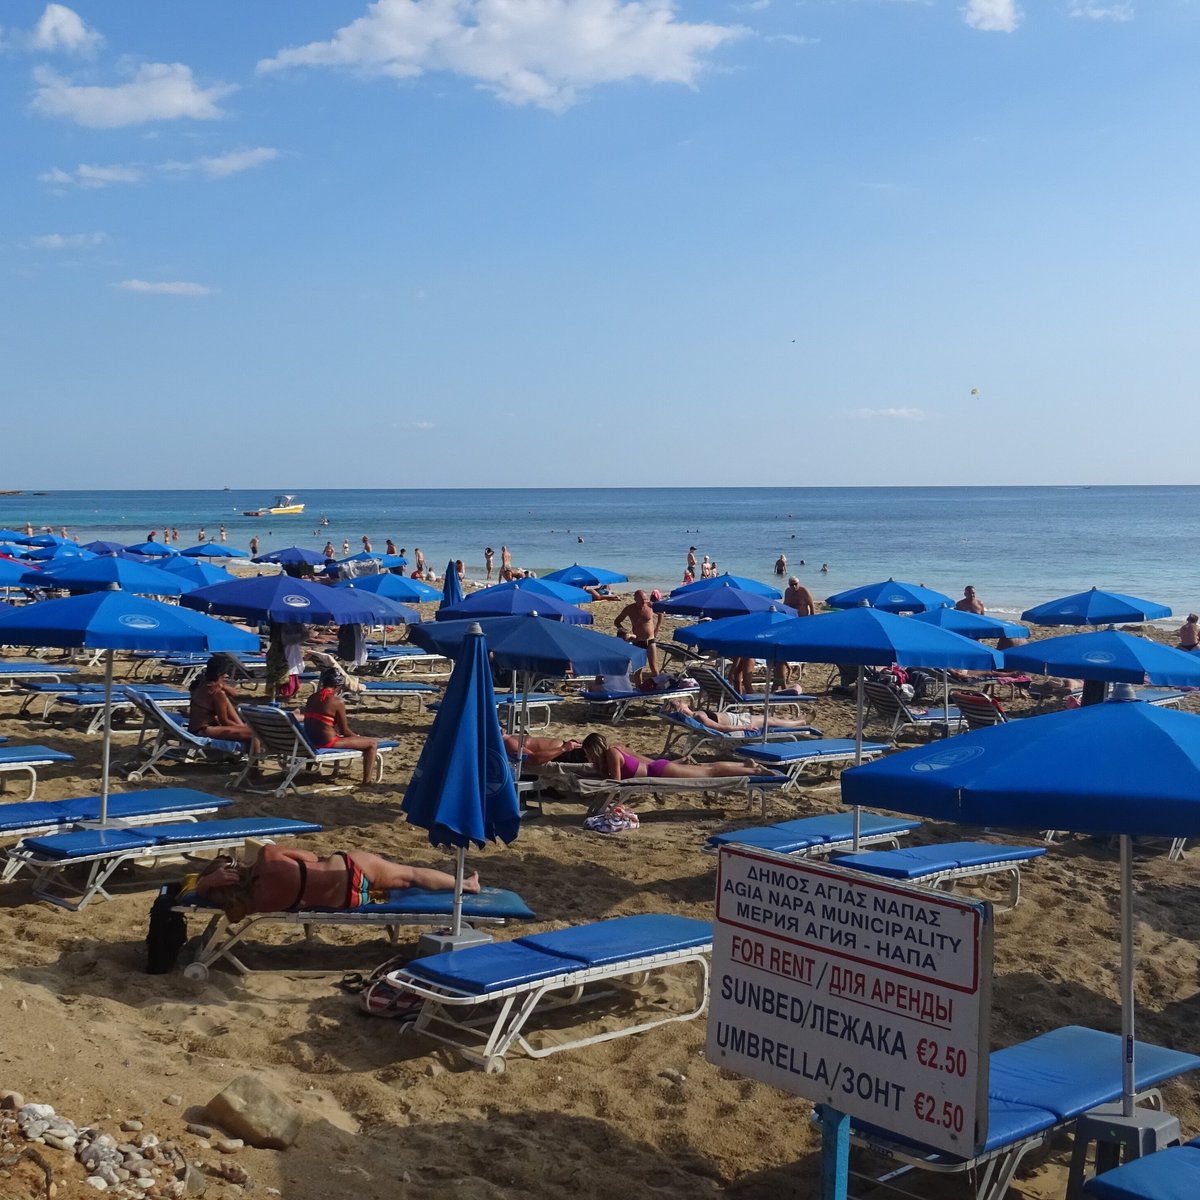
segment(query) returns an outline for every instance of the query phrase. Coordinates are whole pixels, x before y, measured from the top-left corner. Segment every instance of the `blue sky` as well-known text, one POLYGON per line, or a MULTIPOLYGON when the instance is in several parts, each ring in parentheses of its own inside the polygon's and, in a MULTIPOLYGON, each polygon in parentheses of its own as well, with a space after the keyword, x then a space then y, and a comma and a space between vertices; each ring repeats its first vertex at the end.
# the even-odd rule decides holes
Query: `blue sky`
POLYGON ((0 9, 0 261, 5 299, 2 395, 10 450, 0 487, 56 487, 361 486, 1196 482, 1193 423, 1197 329, 1200 0, 645 0, 211 0, 52 4, 8 0, 0 9))

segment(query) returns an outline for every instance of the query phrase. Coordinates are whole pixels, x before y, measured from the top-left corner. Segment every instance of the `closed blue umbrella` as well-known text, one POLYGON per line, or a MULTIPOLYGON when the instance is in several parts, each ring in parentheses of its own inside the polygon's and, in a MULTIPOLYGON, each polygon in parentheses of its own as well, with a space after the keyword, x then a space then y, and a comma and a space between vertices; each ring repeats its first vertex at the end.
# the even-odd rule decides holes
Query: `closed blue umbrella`
POLYGON ((983 614, 979 614, 950 607, 942 607, 914 614, 910 619, 950 631, 977 641, 1004 638, 1023 638, 1028 636, 1029 630, 1021 625, 983 614))
POLYGON ((292 546, 254 557, 252 561, 256 563, 273 563, 283 565, 308 565, 313 566, 323 564, 326 560, 325 555, 302 547, 292 546))
POLYGON ((108 555, 84 560, 61 561, 41 572, 29 572, 26 581, 35 586, 50 586, 74 592, 93 592, 114 588, 142 595, 163 596, 178 596, 187 590, 177 578, 154 567, 108 555))
POLYGON ((334 588, 282 575, 238 579, 199 589, 183 597, 181 603, 188 607, 215 614, 267 620, 282 624, 304 623, 369 624, 381 620, 391 622, 407 620, 416 615, 381 596, 356 590, 334 588))
POLYGON ((865 599, 870 607, 893 613, 907 613, 922 612, 953 605, 952 599, 944 594, 920 585, 891 579, 855 588, 827 597, 826 603, 835 608, 846 609, 861 605, 865 599))
POLYGON ((441 607, 436 614, 437 621, 535 613, 539 616, 572 624, 587 624, 592 622, 592 616, 575 606, 561 602, 550 596, 526 590, 518 582, 511 590, 501 591, 496 588, 486 589, 473 593, 453 608, 441 607))
POLYGON ((541 577, 545 581, 555 582, 579 588, 596 587, 628 581, 628 577, 621 573, 597 566, 586 566, 577 564, 551 572, 541 577))
POLYGON ((110 770, 113 650, 144 650, 194 652, 250 652, 258 650, 258 637, 198 614, 120 590, 107 590, 69 598, 46 601, 0 612, 0 644, 105 649, 105 694, 100 823, 106 823, 110 770))
POLYGON ((386 573, 341 581, 333 586, 339 589, 350 589, 378 594, 401 603, 424 603, 440 600, 442 593, 434 586, 413 578, 386 573))
POLYGON ((1176 712, 1141 703, 1107 703, 976 730, 947 743, 911 749, 844 772, 841 780, 843 803, 874 806, 902 813, 994 828, 1033 829, 1053 828, 1091 834, 1119 836, 1121 847, 1122 1031, 1125 1049, 1123 1112, 1132 1113, 1134 1026, 1132 837, 1141 835, 1179 838, 1200 836, 1200 722, 1194 714, 1176 712))
POLYGON ((459 604, 464 598, 463 590, 459 579, 454 561, 450 560, 447 565, 443 580, 442 605, 449 608, 459 604))
POLYGON ((775 601, 764 595, 744 590, 728 582, 709 581, 712 586, 671 595, 669 599, 656 601, 651 605, 656 612, 675 615, 721 617, 768 611, 777 605, 775 601))
POLYGON ((782 594, 777 588, 750 578, 737 576, 727 573, 706 579, 702 578, 673 589, 670 594, 672 598, 705 588, 726 583, 741 590, 751 592, 775 600, 782 600, 782 594))
POLYGON ((1113 630, 1102 630, 1044 639, 1005 651, 1005 666, 1044 675, 1071 677, 1109 682, 1150 683, 1158 685, 1184 687, 1200 687, 1200 661, 1195 654, 1157 643, 1145 638, 1113 630))
POLYGON ((195 558, 249 558, 249 552, 218 543, 201 543, 178 552, 183 556, 195 558))
POLYGON ((156 541, 146 541, 126 547, 131 551, 150 557, 157 558, 170 558, 176 556, 178 552, 172 548, 156 541))
POLYGON ((1118 593, 1102 591, 1094 587, 1090 590, 1047 602, 1025 611, 1020 619, 1042 625, 1104 625, 1144 621, 1172 616, 1172 611, 1169 607, 1150 601, 1118 593))
POLYGON ((511 844, 520 831, 519 803, 498 720, 485 640, 477 626, 466 638, 401 805, 410 822, 427 830, 432 846, 451 846, 457 851, 452 935, 461 933, 461 909, 466 850, 471 844, 481 849, 487 841, 498 839, 511 844))

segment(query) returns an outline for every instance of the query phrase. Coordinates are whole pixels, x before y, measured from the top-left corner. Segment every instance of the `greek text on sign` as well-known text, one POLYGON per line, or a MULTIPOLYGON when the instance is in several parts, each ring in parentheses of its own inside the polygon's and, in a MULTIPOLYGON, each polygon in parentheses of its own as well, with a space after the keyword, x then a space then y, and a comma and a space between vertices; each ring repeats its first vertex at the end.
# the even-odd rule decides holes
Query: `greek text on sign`
POLYGON ((728 845, 720 851, 713 956, 713 986, 708 1025, 708 1056, 714 1063, 831 1107, 878 1128, 965 1157, 985 1140, 991 957, 991 925, 988 906, 802 859, 728 845))

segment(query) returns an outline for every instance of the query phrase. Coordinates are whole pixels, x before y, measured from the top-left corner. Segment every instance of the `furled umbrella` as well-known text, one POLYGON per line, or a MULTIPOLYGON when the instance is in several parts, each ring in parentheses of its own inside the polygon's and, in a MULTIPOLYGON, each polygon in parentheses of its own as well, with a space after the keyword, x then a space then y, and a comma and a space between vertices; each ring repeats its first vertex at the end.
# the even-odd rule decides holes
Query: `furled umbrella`
POLYGON ((449 560, 443 577, 442 606, 449 608, 459 604, 464 598, 464 593, 457 572, 454 560, 449 560))

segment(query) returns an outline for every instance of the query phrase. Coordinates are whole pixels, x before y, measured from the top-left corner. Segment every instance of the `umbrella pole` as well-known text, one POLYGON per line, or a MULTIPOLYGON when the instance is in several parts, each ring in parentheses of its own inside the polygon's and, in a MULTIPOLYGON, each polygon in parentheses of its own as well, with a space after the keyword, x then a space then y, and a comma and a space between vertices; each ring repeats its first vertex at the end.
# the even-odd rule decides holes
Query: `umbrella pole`
POLYGON ((452 935, 457 937, 461 933, 462 919, 463 891, 465 872, 465 863, 466 847, 457 847, 455 883, 452 918, 452 935))
POLYGON ((950 737, 950 720, 948 715, 949 705, 949 686, 948 669, 943 667, 943 715, 945 720, 944 731, 944 737, 950 737))
POLYGON ((771 687, 775 665, 772 659, 766 660, 767 671, 766 688, 763 705, 763 721, 761 742, 765 745, 768 740, 768 732, 770 705, 771 687))
POLYGON ((507 731, 510 735, 516 732, 516 722, 515 699, 518 689, 518 677, 516 668, 514 667, 511 672, 511 690, 513 701, 508 707, 507 720, 507 731))
MULTIPOLYGON (((856 683, 856 715, 855 738, 855 766, 860 765, 862 760, 864 693, 864 669, 861 664, 857 666, 856 683)), ((861 825, 861 809, 856 804, 853 808, 853 840, 852 849, 857 854, 859 847, 861 825)))
POLYGON ((114 652, 111 648, 105 651, 105 674, 104 679, 105 693, 103 722, 102 781, 100 801, 100 826, 106 825, 110 777, 111 732, 112 718, 112 692, 114 665, 113 658, 114 652))
POLYGON ((1120 905, 1121 909, 1121 993, 1123 1060, 1123 1080, 1122 1113, 1126 1118, 1133 1114, 1135 1090, 1135 1002, 1133 936, 1133 851, 1131 835, 1123 834, 1120 839, 1121 875, 1120 905))

